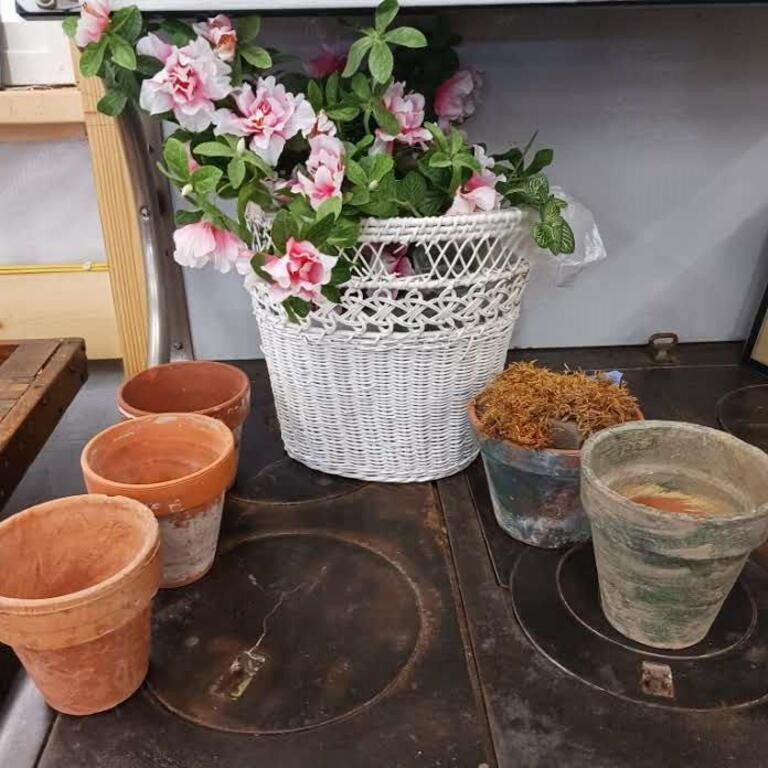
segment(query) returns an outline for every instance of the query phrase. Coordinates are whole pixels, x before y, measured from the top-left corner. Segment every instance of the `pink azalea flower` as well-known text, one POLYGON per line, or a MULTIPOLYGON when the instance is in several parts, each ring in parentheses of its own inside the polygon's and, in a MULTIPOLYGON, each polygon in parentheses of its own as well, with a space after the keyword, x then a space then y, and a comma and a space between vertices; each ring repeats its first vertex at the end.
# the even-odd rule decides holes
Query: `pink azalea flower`
POLYGON ((395 277, 408 277, 414 275, 414 270, 411 262, 408 256, 408 245, 400 245, 393 247, 385 247, 381 252, 380 257, 387 272, 395 277))
POLYGON ((305 71, 309 77, 319 79, 327 76, 335 72, 341 72, 345 68, 349 46, 345 43, 336 43, 331 45, 325 44, 321 45, 321 52, 310 60, 305 65, 305 71))
POLYGON ((336 136, 337 130, 335 125, 331 119, 327 115, 324 110, 320 110, 316 115, 316 119, 314 125, 306 135, 309 138, 323 134, 330 136, 336 136))
POLYGON ((311 205, 314 209, 318 209, 322 203, 333 197, 341 197, 341 188, 344 177, 344 167, 343 163, 344 149, 343 143, 336 137, 321 134, 309 139, 310 153, 306 166, 311 176, 307 176, 301 172, 297 172, 297 180, 291 191, 305 194, 309 199, 311 205))
POLYGON ((311 130, 315 122, 314 110, 302 94, 295 95, 288 92, 282 84, 277 84, 274 76, 258 79, 255 92, 247 82, 233 93, 238 112, 227 109, 216 110, 214 121, 216 125, 215 133, 250 137, 250 149, 271 165, 276 164, 287 141, 301 131, 305 135, 311 130))
POLYGON ((372 152, 391 152, 395 141, 411 146, 418 145, 422 146, 431 140, 431 134, 423 125, 425 115, 424 110, 425 99, 423 95, 415 92, 404 94, 405 83, 393 83, 387 90, 383 97, 384 104, 397 120, 400 127, 399 133, 394 136, 387 134, 382 129, 377 129, 374 143, 372 147, 372 152))
POLYGON ((234 60, 237 41, 237 34, 229 17, 223 14, 219 14, 205 22, 194 24, 193 29, 210 43, 217 56, 226 63, 234 60))
POLYGON ((151 114, 160 114, 171 111, 182 128, 196 133, 207 129, 213 120, 215 110, 213 102, 225 98, 231 92, 230 67, 219 59, 205 40, 198 38, 184 47, 166 46, 155 36, 147 36, 156 38, 145 43, 146 38, 140 42, 139 51, 152 49, 159 53, 165 53, 164 66, 156 75, 142 83, 140 98, 140 106, 151 114))
POLYGON ((476 145, 473 149, 476 160, 480 163, 482 170, 478 172, 474 172, 467 182, 457 190, 451 206, 445 215, 454 215, 467 214, 479 211, 490 211, 500 208, 502 196, 495 188, 497 182, 505 180, 503 176, 498 176, 491 171, 493 160, 487 157, 482 147, 476 145))
POLYGON ((84 0, 74 37, 74 41, 77 46, 82 48, 91 43, 98 43, 109 25, 111 8, 109 0, 84 0))
POLYGON ((161 39, 157 34, 151 32, 139 40, 136 45, 136 49, 138 54, 156 58, 163 62, 167 60, 173 51, 173 46, 161 39))
POLYGON ((477 92, 482 84, 482 79, 479 73, 473 69, 460 69, 438 86, 435 93, 434 106, 441 127, 445 131, 450 123, 459 123, 474 113, 476 106, 475 100, 477 92))
POLYGON ((173 237, 175 245, 174 258, 180 265, 196 269, 201 268, 212 262, 216 270, 227 274, 234 265, 239 272, 244 273, 243 265, 249 265, 252 255, 243 242, 231 232, 215 227, 207 221, 202 221, 183 226, 175 230, 173 237))
POLYGON ((282 257, 270 256, 262 269, 269 274, 273 281, 270 285, 270 292, 278 301, 293 295, 309 301, 322 302, 321 288, 330 282, 332 270, 338 258, 321 253, 310 241, 298 241, 290 237, 286 243, 285 253, 282 257))
POLYGON ((190 142, 186 142, 184 146, 187 157, 187 164, 188 170, 190 174, 199 169, 199 164, 194 157, 192 153, 191 148, 190 142))

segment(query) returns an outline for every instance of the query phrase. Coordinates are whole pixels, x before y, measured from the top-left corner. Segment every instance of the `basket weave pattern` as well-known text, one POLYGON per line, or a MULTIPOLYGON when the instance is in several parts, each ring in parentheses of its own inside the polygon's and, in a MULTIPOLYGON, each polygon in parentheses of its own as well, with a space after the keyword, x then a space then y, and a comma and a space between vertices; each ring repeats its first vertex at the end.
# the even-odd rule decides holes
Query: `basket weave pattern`
MULTIPOLYGON (((353 275, 342 291, 342 304, 325 304, 300 323, 289 322, 281 305, 270 296, 267 285, 252 274, 245 281, 259 326, 284 443, 289 456, 317 470, 359 479, 392 482, 428 481, 452 474, 469 464, 478 453, 466 418, 465 405, 503 366, 530 265, 515 253, 528 228, 520 211, 514 210, 450 217, 365 220, 357 246, 346 254, 353 266, 353 275), (416 275, 396 278, 387 272, 386 253, 407 244, 416 275)), ((256 250, 270 247, 268 218, 252 221, 256 250)))

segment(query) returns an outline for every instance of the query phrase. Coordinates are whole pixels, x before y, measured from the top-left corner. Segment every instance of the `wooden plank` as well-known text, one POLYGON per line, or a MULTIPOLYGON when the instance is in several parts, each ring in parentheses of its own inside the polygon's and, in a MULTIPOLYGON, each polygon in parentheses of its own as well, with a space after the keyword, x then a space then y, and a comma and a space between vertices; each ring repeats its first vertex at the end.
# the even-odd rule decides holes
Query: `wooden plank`
MULTIPOLYGON (((105 91, 99 78, 78 78, 78 85, 82 94, 85 120, 106 253, 111 275, 111 288, 123 361, 126 375, 132 375, 146 367, 147 345, 147 310, 145 274, 138 222, 138 212, 122 140, 117 121, 96 111, 96 104, 105 91)), ((75 71, 79 71, 75 53, 75 71)))
POLYGON ((89 357, 93 359, 112 359, 121 357, 118 327, 110 281, 110 274, 104 271, 45 272, 27 274, 4 274, 0 267, 0 338, 41 338, 54 336, 81 337, 86 340, 89 357))
POLYGON ((0 91, 0 126, 17 126, 71 124, 82 126, 85 119, 82 99, 77 88, 73 86, 55 88, 11 88, 0 91))
POLYGON ((6 143, 15 142, 30 142, 76 140, 82 140, 86 138, 85 124, 60 124, 6 125, 0 124, 0 142, 6 143))
POLYGON ((24 391, 0 419, 0 508, 5 503, 36 455, 44 444, 87 376, 84 344, 80 338, 19 342, 17 348, 0 367, 0 388, 4 382, 17 382, 29 379, 24 391))

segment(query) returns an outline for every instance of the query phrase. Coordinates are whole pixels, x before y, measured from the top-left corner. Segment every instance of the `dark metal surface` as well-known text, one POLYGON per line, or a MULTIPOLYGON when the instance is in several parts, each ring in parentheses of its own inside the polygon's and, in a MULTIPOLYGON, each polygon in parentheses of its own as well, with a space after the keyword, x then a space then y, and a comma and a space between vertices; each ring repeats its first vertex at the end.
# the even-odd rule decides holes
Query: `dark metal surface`
POLYGON ((596 570, 591 545, 583 545, 566 552, 553 553, 525 552, 518 558, 510 580, 511 598, 516 617, 531 643, 556 665, 587 683, 613 695, 647 704, 678 709, 701 710, 752 705, 768 697, 768 666, 762 661, 768 657, 768 573, 751 562, 728 598, 705 640, 685 650, 670 651, 648 648, 625 638, 610 626, 600 608, 596 570))
POLYGON ((446 535, 434 485, 369 485, 312 473, 283 455, 263 363, 244 365, 253 382, 253 410, 244 432, 240 475, 226 507, 219 560, 207 578, 182 590, 162 594, 158 600, 149 685, 116 710, 89 718, 58 717, 39 763, 40 768, 193 768, 278 766, 282 768, 405 768, 420 766, 467 768, 494 764, 481 706, 468 663, 450 569, 446 535))
MULTIPOLYGON (((500 531, 493 517, 482 468, 477 462, 467 473, 440 481, 439 487, 471 642, 500 768, 659 768, 725 768, 729 766, 768 767, 768 703, 740 709, 725 707, 704 712, 654 707, 606 693, 561 670, 533 646, 515 619, 506 583, 517 556, 529 550, 500 531)), ((624 370, 646 416, 654 418, 684 419, 715 426, 715 402, 729 389, 768 380, 753 370, 737 367, 741 345, 708 345, 680 346, 678 364, 652 368, 644 348, 599 350, 561 350, 516 353, 515 358, 537 359, 546 365, 624 370)), ((637 661, 637 680, 649 690, 665 688, 664 670, 647 666, 681 663, 650 656, 637 661)), ((750 661, 765 666, 768 657, 760 651, 750 661)), ((753 590, 759 605, 768 598, 765 589, 753 590)), ((539 558, 556 557, 554 553, 538 552, 539 558)), ((564 626, 560 629, 566 638, 569 630, 564 626)), ((673 673, 673 690, 679 695, 673 673)))

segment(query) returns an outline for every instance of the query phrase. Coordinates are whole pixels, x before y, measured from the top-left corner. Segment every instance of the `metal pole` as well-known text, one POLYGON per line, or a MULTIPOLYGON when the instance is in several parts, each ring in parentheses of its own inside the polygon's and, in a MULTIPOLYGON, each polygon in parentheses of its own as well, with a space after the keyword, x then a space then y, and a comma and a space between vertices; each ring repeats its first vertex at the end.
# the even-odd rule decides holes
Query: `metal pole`
POLYGON ((139 213, 139 228, 144 258, 147 292, 147 365, 151 366, 175 360, 193 359, 194 354, 191 337, 185 289, 181 269, 172 259, 173 205, 167 180, 157 170, 156 164, 160 158, 162 142, 162 129, 159 121, 144 116, 129 106, 119 118, 134 193, 139 213))

